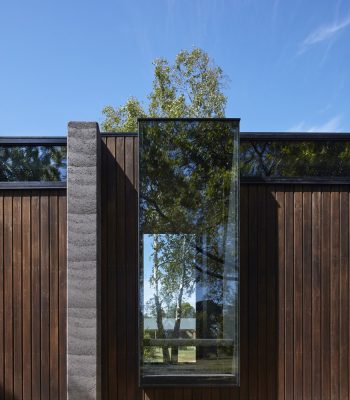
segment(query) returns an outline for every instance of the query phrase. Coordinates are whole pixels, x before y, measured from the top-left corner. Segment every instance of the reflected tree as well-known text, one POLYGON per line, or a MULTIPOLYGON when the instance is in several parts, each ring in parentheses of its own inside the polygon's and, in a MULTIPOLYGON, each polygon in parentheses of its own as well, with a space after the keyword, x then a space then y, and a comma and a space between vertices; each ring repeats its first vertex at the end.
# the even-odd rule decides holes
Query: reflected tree
POLYGON ((66 179, 66 146, 24 146, 22 147, 0 147, 0 181, 61 181, 66 179))
MULTIPOLYGON (((204 319, 213 321, 214 314, 203 313, 203 304, 211 303, 216 311, 216 335, 209 336, 204 334, 204 330, 199 330, 202 338, 219 337, 223 334, 222 309, 225 268, 234 266, 234 261, 237 257, 237 245, 235 249, 236 254, 225 254, 229 237, 227 226, 229 219, 232 182, 237 180, 238 170, 234 161, 234 141, 237 136, 237 121, 177 121, 162 121, 148 121, 141 125, 141 151, 140 166, 142 173, 140 184, 140 224, 143 232, 154 235, 158 242, 157 268, 162 267, 161 277, 158 282, 161 286, 163 304, 175 305, 175 321, 172 335, 172 339, 179 339, 182 314, 182 302, 185 295, 189 296, 196 286, 197 294, 197 320, 204 319), (206 293, 199 296, 200 281, 206 288, 206 293), (202 239, 204 233, 206 238, 204 243, 202 239)), ((171 350, 171 363, 178 363, 178 347, 174 345, 171 350)), ((165 314, 160 308, 156 316, 165 314)), ((155 279, 151 281, 155 288, 155 279)), ((159 309, 161 304, 157 302, 159 309)))
POLYGON ((350 176, 350 143, 346 141, 313 141, 311 132, 310 135, 310 140, 298 141, 254 141, 241 143, 240 152, 240 162, 241 176, 246 177, 252 176, 271 177, 308 177, 315 176, 322 177, 350 176))

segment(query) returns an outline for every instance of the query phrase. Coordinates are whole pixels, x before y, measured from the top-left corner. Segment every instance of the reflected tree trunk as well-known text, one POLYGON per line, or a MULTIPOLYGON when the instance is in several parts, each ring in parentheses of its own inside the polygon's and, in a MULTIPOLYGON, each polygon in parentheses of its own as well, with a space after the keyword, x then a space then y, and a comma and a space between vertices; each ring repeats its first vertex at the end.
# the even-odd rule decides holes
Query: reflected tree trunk
MULTIPOLYGON (((155 288, 155 292, 154 296, 156 311, 156 316, 158 336, 161 340, 166 338, 162 317, 162 309, 161 302, 159 298, 159 259, 158 255, 159 249, 158 235, 154 235, 154 240, 153 244, 154 256, 153 277, 155 288)), ((163 362, 169 365, 170 361, 170 358, 168 346, 162 346, 163 362)))
MULTIPOLYGON (((182 306, 183 294, 185 285, 186 269, 186 264, 184 259, 185 257, 186 239, 184 236, 183 240, 182 253, 182 259, 181 278, 181 282, 177 299, 176 309, 175 322, 173 332, 173 338, 177 340, 180 336, 180 328, 182 313, 182 306)), ((174 365, 178 363, 178 346, 172 346, 171 353, 171 361, 174 365)))

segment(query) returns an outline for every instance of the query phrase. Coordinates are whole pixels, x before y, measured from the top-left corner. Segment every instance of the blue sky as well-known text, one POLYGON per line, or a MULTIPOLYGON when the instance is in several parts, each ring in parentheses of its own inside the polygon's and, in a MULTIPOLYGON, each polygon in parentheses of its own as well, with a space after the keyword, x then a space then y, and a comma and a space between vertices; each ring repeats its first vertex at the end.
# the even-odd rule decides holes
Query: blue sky
POLYGON ((350 0, 244 0, 134 0, 124 1, 60 0, 2 1, 0 9, 0 113, 1 121, 0 136, 13 135, 65 135, 67 122, 71 120, 102 120, 101 110, 106 104, 120 105, 132 94, 145 102, 151 87, 153 71, 152 60, 162 56, 172 60, 181 49, 190 49, 194 46, 204 48, 230 79, 230 85, 226 90, 229 100, 226 115, 232 117, 241 117, 241 131, 350 131, 350 0))

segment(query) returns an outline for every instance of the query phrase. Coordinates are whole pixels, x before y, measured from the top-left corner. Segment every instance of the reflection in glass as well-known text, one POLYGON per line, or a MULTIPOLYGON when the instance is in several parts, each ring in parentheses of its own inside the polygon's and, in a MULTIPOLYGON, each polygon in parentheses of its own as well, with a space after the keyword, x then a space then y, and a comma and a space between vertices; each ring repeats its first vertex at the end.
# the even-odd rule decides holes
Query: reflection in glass
POLYGON ((140 332, 141 364, 141 383, 204 383, 217 382, 238 384, 239 360, 239 260, 238 237, 238 200, 239 178, 238 156, 239 144, 239 120, 140 120, 140 131, 140 289, 141 309, 140 332))
POLYGON ((241 142, 240 149, 240 168, 242 177, 343 177, 350 176, 350 142, 346 141, 327 140, 323 141, 313 141, 311 136, 310 140, 298 141, 289 141, 285 140, 271 141, 265 141, 261 140, 246 142, 241 142))
POLYGON ((0 181, 16 182, 25 181, 66 181, 66 146, 18 146, 4 147, 0 146, 0 181))

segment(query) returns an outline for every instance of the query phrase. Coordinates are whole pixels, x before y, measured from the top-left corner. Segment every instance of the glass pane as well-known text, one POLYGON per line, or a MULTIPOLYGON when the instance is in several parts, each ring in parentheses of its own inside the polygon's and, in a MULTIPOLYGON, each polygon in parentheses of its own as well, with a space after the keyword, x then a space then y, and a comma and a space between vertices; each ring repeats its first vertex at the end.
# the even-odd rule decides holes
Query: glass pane
POLYGON ((66 146, 18 146, 4 147, 0 146, 0 181, 7 181, 11 182, 18 181, 66 181, 66 146))
POLYGON ((217 382, 238 384, 239 367, 239 262, 238 229, 239 169, 238 161, 239 139, 239 120, 141 120, 140 125, 140 210, 139 218, 140 244, 140 280, 141 318, 140 323, 141 383, 204 383, 217 382))
POLYGON ((241 177, 247 177, 343 177, 350 176, 350 142, 346 141, 310 141, 260 141, 242 142, 240 147, 241 177))

